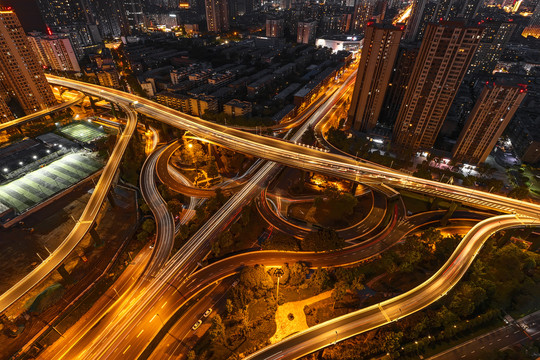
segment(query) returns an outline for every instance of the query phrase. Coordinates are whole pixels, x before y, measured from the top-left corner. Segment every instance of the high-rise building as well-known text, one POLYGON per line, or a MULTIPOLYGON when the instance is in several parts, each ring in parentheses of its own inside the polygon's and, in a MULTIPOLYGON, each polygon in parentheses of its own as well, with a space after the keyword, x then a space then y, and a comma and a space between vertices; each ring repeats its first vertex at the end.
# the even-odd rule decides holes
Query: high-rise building
POLYGON ((483 3, 483 1, 479 0, 465 0, 464 2, 460 3, 458 9, 460 9, 458 16, 459 18, 468 19, 473 19, 478 13, 483 3))
POLYGON ((141 0, 124 0, 123 3, 128 24, 131 33, 135 32, 139 32, 143 30, 146 26, 146 20, 145 15, 143 11, 143 5, 141 0))
POLYGON ((37 2, 46 25, 52 29, 57 30, 59 27, 72 25, 76 23, 86 23, 84 4, 79 0, 37 0, 37 2))
POLYGON ((402 44, 399 49, 396 62, 390 80, 381 112, 379 122, 383 123, 386 125, 393 125, 395 122, 399 112, 400 107, 406 91, 408 83, 414 67, 415 61, 418 55, 419 46, 415 44, 402 44))
POLYGON ((57 103, 50 87, 44 75, 43 69, 32 49, 25 33, 15 13, 7 8, 0 8, 0 67, 1 77, 5 87, 12 96, 16 98, 24 112, 28 114, 47 108, 57 103))
POLYGON ((325 15, 322 18, 320 29, 321 33, 325 35, 339 34, 348 33, 349 31, 352 18, 352 14, 342 13, 343 14, 325 15))
POLYGON ((404 38, 409 41, 418 41, 422 39, 425 29, 425 28, 428 23, 433 21, 436 9, 437 9, 437 2, 428 0, 418 0, 413 3, 413 6, 411 11, 411 15, 407 23, 406 32, 404 38))
POLYGON ((309 20, 307 21, 299 21, 297 27, 297 43, 311 44, 314 43, 316 37, 317 21, 315 20, 309 20))
POLYGON ((522 33, 522 36, 525 37, 531 36, 536 38, 540 38, 540 1, 536 6, 534 11, 530 18, 529 23, 525 28, 522 33))
POLYGON ((404 37, 405 39, 413 41, 415 40, 421 23, 422 17, 427 0, 418 0, 413 2, 410 18, 408 20, 404 37))
POLYGON ((224 32, 229 30, 229 24, 228 7, 227 0, 205 0, 206 14, 206 19, 207 23, 208 31, 217 33, 224 32))
POLYGON ((494 69, 502 54, 506 45, 513 33, 517 25, 509 22, 492 21, 481 23, 485 28, 480 43, 469 68, 467 71, 467 75, 482 73, 491 73, 494 69))
POLYGON ((271 37, 280 38, 284 36, 284 19, 267 19, 266 22, 266 35, 267 37, 271 37))
POLYGON ((355 3, 352 22, 351 28, 351 32, 358 34, 363 34, 367 23, 373 15, 375 5, 373 0, 356 0, 355 3))
POLYGON ((441 22, 437 24, 428 24, 424 38, 401 106, 393 132, 393 141, 398 146, 412 149, 425 148, 431 148, 434 143, 453 100, 480 40, 482 28, 478 27, 467 26, 459 22, 441 22))
POLYGON ((6 103, 4 99, 5 98, 0 97, 0 123, 8 122, 9 121, 14 119, 14 117, 10 109, 6 103))
POLYGON ((526 87, 523 85, 506 85, 488 82, 484 87, 472 111, 467 120, 453 149, 453 158, 456 160, 474 164, 484 162, 493 149, 497 141, 512 118, 514 114, 526 95, 526 87))
POLYGON ((229 10, 229 17, 232 21, 236 20, 237 17, 242 16, 253 11, 255 4, 254 5, 254 0, 228 0, 229 10))
POLYGON ((348 113, 348 117, 354 129, 359 131, 368 132, 376 126, 383 103, 398 51, 400 41, 404 28, 388 25, 378 24, 371 22, 367 26, 365 34, 363 48, 360 60, 350 107, 348 113))
POLYGON ((39 33, 31 33, 28 37, 29 42, 42 65, 60 71, 73 71, 80 72, 80 67, 75 53, 68 35, 53 35, 45 36, 39 33))

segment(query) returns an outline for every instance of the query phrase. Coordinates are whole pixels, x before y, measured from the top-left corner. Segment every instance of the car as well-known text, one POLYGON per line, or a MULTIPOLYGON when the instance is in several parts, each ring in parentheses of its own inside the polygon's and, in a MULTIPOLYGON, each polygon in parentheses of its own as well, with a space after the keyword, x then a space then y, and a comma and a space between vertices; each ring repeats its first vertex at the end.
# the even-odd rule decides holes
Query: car
POLYGON ((208 308, 210 309, 207 309, 205 313, 203 315, 204 317, 208 317, 211 313, 212 312, 212 308, 208 308))
POLYGON ((194 331, 198 329, 202 323, 202 320, 199 320, 193 325, 192 330, 194 331))

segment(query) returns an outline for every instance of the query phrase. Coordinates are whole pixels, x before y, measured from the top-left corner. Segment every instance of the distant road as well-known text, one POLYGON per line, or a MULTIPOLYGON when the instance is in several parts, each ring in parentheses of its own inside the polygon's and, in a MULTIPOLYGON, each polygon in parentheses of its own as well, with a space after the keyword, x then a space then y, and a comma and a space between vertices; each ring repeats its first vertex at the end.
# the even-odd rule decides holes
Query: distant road
MULTIPOLYGON (((256 135, 207 121, 172 109, 144 98, 117 90, 49 75, 47 78, 50 82, 100 96, 105 94, 114 101, 125 105, 137 101, 136 111, 175 127, 187 130, 209 142, 221 145, 230 149, 290 166, 346 179, 370 185, 379 185, 383 183, 392 187, 400 188, 458 201, 472 206, 492 209, 497 211, 537 217, 540 213, 540 206, 535 204, 465 187, 419 178, 372 163, 356 160, 346 156, 329 153, 272 137, 256 135)), ((335 97, 328 105, 334 106, 340 98, 335 97)))
POLYGON ((472 360, 477 359, 479 355, 485 352, 491 352, 518 344, 524 343, 532 339, 536 340, 540 338, 540 310, 534 313, 517 320, 517 322, 509 324, 469 340, 450 349, 428 358, 428 360, 472 360))
POLYGON ((0 131, 5 130, 14 126, 22 125, 23 124, 44 116, 63 110, 68 108, 79 103, 84 99, 85 95, 79 92, 78 96, 72 100, 66 101, 54 106, 14 120, 0 124, 0 131))

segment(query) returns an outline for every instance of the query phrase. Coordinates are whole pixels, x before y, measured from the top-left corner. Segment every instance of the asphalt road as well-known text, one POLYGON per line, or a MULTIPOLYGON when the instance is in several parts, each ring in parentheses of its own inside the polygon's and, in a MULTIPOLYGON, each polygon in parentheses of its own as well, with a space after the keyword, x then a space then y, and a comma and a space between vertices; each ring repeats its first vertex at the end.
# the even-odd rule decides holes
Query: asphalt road
MULTIPOLYGON (((54 79, 52 81, 92 92, 106 91, 115 94, 116 100, 122 102, 138 100, 137 111, 141 112, 174 126, 186 129, 199 136, 237 151, 280 162, 291 166, 362 182, 379 184, 383 182, 394 186, 457 200, 475 206, 481 206, 508 212, 517 212, 523 215, 538 216, 538 205, 466 188, 412 177, 395 171, 390 171, 374 165, 355 161, 342 156, 327 153, 275 139, 250 134, 207 122, 175 111, 155 103, 113 90, 101 88, 90 84, 78 84, 70 80, 54 79)), ((396 312, 397 301, 410 313, 419 309, 431 297, 440 295, 439 291, 458 280, 460 276, 453 275, 447 279, 446 285, 441 285, 427 293, 422 293, 421 299, 414 298, 415 293, 410 296, 416 300, 410 303, 409 298, 399 297, 389 300, 392 308, 384 310, 367 308, 363 314, 369 317, 367 324, 356 323, 349 318, 342 324, 338 318, 332 325, 345 326, 343 336, 366 330, 366 326, 377 327, 387 322, 389 310, 396 312)), ((326 329, 317 328, 309 329, 314 332, 307 344, 299 338, 304 334, 299 334, 284 341, 285 348, 278 353, 274 352, 272 356, 278 356, 285 351, 287 356, 308 350, 313 351, 319 346, 326 346, 327 342, 320 336, 327 336, 326 329), (291 345, 290 341, 298 341, 291 345)), ((467 250, 462 259, 455 259, 457 263, 447 268, 452 270, 451 274, 459 274, 467 268, 474 256, 467 250)), ((525 218, 517 220, 512 216, 505 219, 501 228, 533 224, 533 219, 525 218)), ((97 354, 110 356, 125 341, 118 342, 110 337, 105 337, 108 343, 106 351, 97 354)), ((465 238, 473 245, 478 243, 477 233, 472 232, 465 238)), ((326 111, 337 102, 338 97, 334 97, 320 109, 326 111)), ((425 283, 420 287, 428 287, 440 279, 436 278, 425 283)), ((121 355, 133 354, 131 349, 127 347, 121 355)), ((468 249, 468 242, 464 242, 459 245, 468 249)), ((139 347, 130 341, 128 347, 139 347)), ((190 249, 185 257, 194 253, 190 249)), ((131 328, 128 324, 123 329, 131 328)), ((493 228, 486 225, 486 229, 493 228)), ((273 352, 274 348, 267 351, 273 352)))
MULTIPOLYGON (((267 266, 281 266, 286 263, 290 264, 301 261, 313 268, 322 267, 334 267, 354 264, 376 256, 383 251, 403 240, 409 234, 416 231, 424 225, 439 221, 444 212, 437 211, 429 213, 419 214, 412 217, 410 221, 397 221, 397 214, 387 229, 374 238, 368 239, 362 244, 352 246, 343 250, 328 253, 274 251, 256 251, 228 257, 210 264, 194 273, 182 283, 175 288, 176 292, 184 297, 184 301, 179 301, 178 309, 190 298, 221 280, 229 280, 231 276, 239 273, 244 266, 253 266, 259 264, 267 266)), ((191 320, 185 322, 181 320, 172 327, 176 330, 171 330, 177 339, 182 339, 190 334, 192 326, 198 318, 207 308, 206 303, 195 303, 189 310, 185 318, 191 320)), ((177 350, 171 353, 169 345, 173 342, 170 337, 166 336, 152 355, 154 359, 165 358, 169 356, 182 356, 177 350)), ((470 219, 452 219, 447 227, 452 228, 459 226, 470 227, 476 223, 478 218, 484 218, 485 214, 477 213, 470 213, 470 219)), ((189 348, 183 343, 184 356, 189 348)), ((176 349, 181 347, 177 344, 176 349)))
POLYGON ((448 350, 431 357, 427 360, 470 360, 477 359, 480 353, 491 352, 495 350, 499 350, 519 344, 525 343, 532 339, 540 339, 540 311, 532 314, 520 319, 515 322, 499 328, 458 345, 448 350))
POLYGON ((156 224, 156 236, 155 247, 147 271, 147 275, 152 276, 158 272, 166 262, 170 255, 174 245, 175 225, 174 219, 168 210, 167 204, 158 190, 155 178, 155 168, 159 157, 166 147, 165 146, 153 151, 147 158, 142 167, 140 177, 140 185, 142 196, 149 207, 154 217, 156 224))
POLYGON ((513 215, 502 215, 483 220, 472 228, 463 239, 449 259, 435 274, 422 284, 405 293, 380 303, 328 321, 291 336, 278 343, 269 346, 247 357, 246 359, 295 359, 342 340, 384 325, 409 315, 426 307, 446 294, 464 275, 484 243, 493 233, 499 230, 535 224, 535 219, 527 219, 519 220, 513 215))
POLYGON ((125 150, 136 128, 137 122, 135 113, 127 107, 124 109, 128 116, 127 126, 119 137, 116 145, 109 159, 102 172, 102 174, 96 185, 88 203, 79 219, 73 229, 55 251, 50 255, 41 263, 35 267, 32 271, 7 291, 0 295, 0 312, 2 312, 22 296, 33 288, 60 265, 75 248, 91 228, 111 186, 125 150))
POLYGON ((39 118, 68 108, 81 102, 84 97, 84 93, 78 93, 78 96, 70 100, 61 103, 52 107, 34 113, 11 121, 0 124, 0 131, 8 129, 14 126, 22 125, 23 124, 39 118))
MULTIPOLYGON (((184 129, 210 142, 224 146, 232 150, 273 161, 286 165, 368 184, 379 184, 384 183, 392 187, 403 188, 435 196, 459 201, 472 206, 488 208, 503 212, 538 217, 540 206, 535 204, 481 191, 419 178, 364 161, 358 161, 349 157, 322 151, 272 137, 260 136, 206 121, 169 108, 146 99, 120 91, 95 85, 48 75, 48 80, 53 83, 101 96, 107 92, 107 96, 113 97, 114 101, 124 104, 138 101, 136 107, 137 111, 172 126, 184 129)), ((340 97, 336 96, 322 107, 327 113, 339 101, 340 97)), ((327 93, 332 93, 339 87, 347 86, 353 78, 349 77, 346 83, 339 83, 328 89, 327 93)))
MULTIPOLYGON (((82 338, 68 350, 60 354, 56 354, 55 359, 63 359, 84 358, 88 359, 105 358, 137 358, 161 327, 160 321, 166 321, 178 306, 177 302, 183 302, 183 295, 179 293, 177 284, 182 282, 197 267, 197 263, 209 249, 208 239, 212 238, 225 228, 247 202, 261 190, 261 184, 271 178, 279 166, 274 163, 267 163, 252 177, 248 183, 225 204, 169 261, 161 271, 143 288, 137 294, 114 320, 97 324, 82 338)), ((298 141, 303 133, 311 123, 325 114, 328 104, 326 103, 314 112, 314 117, 310 118, 294 136, 293 140, 298 141)), ((331 102, 336 100, 339 94, 330 95, 331 102)), ((116 90, 107 89, 108 95, 116 90)), ((104 91, 102 87, 97 87, 99 92, 104 91)), ((344 89, 347 85, 343 84, 340 88, 344 89)))
POLYGON ((246 172, 243 176, 228 182, 220 184, 212 188, 199 188, 188 183, 178 181, 177 178, 178 172, 170 163, 170 158, 173 154, 180 146, 177 141, 167 146, 157 161, 156 172, 158 177, 163 184, 167 185, 168 188, 176 192, 189 196, 201 198, 208 198, 214 196, 216 188, 221 188, 224 194, 231 194, 240 190, 240 188, 244 185, 252 171, 246 172))

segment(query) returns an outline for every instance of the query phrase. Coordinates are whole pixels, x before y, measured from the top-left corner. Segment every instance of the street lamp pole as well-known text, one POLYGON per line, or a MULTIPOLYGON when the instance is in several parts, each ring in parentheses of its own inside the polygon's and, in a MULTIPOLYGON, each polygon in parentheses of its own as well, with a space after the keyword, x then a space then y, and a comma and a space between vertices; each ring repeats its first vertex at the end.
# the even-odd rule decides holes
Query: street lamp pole
POLYGON ((279 285, 280 277, 283 276, 284 272, 281 268, 278 268, 275 272, 276 277, 277 275, 277 283, 276 300, 280 301, 279 300, 279 285))

